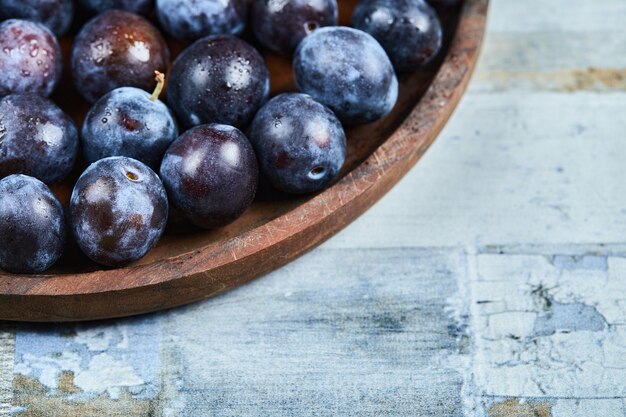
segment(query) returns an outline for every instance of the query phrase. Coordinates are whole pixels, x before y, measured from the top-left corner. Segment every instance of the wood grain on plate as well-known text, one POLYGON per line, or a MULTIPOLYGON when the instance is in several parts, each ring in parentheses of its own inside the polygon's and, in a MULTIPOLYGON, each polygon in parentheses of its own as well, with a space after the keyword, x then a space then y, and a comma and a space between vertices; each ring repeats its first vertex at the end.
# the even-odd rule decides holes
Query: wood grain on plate
MULTIPOLYGON (((448 33, 448 47, 442 58, 426 70, 401 78, 399 101, 391 115, 378 122, 348 130, 348 156, 341 179, 325 191, 312 197, 294 197, 282 195, 262 186, 256 202, 239 220, 224 228, 213 231, 189 231, 185 233, 168 233, 145 258, 126 268, 103 270, 80 254, 75 247, 70 247, 60 262, 45 275, 28 276, 0 273, 0 319, 30 321, 60 321, 96 319, 126 316, 164 309, 200 300, 233 288, 282 265, 319 244, 354 220, 389 190, 419 159, 433 142, 461 98, 475 64, 484 32, 488 0, 466 0, 459 14, 449 18, 449 27, 457 29, 448 33)), ((272 74, 288 74, 283 60, 267 57, 272 74)), ((356 1, 343 2, 342 16, 348 16, 356 1)), ((275 92, 289 87, 290 80, 273 83, 275 92)), ((55 190, 63 197, 71 186, 62 184, 55 190)))

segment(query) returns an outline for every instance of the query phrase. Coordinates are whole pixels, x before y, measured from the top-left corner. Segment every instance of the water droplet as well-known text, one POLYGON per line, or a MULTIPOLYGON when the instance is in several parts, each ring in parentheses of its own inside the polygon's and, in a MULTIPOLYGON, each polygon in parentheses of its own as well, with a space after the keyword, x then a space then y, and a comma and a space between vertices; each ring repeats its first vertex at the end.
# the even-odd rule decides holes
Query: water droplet
POLYGON ((21 70, 21 73, 22 75, 27 77, 31 75, 31 72, 27 70, 21 70))
POLYGON ((107 123, 108 121, 109 120, 105 117, 106 118, 102 118, 101 121, 103 123, 107 123))

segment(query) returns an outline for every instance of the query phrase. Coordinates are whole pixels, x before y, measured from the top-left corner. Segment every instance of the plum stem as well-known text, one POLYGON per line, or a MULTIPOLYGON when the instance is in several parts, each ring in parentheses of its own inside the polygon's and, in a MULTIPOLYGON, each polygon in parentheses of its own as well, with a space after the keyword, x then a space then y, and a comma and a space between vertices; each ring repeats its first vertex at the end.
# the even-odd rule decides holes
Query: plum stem
POLYGON ((157 82, 157 84, 151 96, 150 95, 150 100, 155 101, 158 99, 163 89, 165 82, 165 75, 159 71, 155 71, 155 79, 157 82))

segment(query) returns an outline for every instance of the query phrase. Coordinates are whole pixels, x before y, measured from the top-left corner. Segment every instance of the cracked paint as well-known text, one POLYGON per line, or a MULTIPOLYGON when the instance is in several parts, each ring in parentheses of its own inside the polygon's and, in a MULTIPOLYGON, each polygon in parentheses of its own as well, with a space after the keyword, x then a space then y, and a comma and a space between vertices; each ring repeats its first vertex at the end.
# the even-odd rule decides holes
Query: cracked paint
POLYGON ((597 403, 595 416, 625 416, 623 405, 626 398, 626 293, 626 259, 618 256, 584 255, 527 255, 500 253, 486 253, 470 248, 467 252, 468 271, 463 291, 451 303, 456 311, 466 311, 456 315, 461 324, 466 326, 471 343, 469 356, 465 361, 465 416, 515 416, 534 415, 528 401, 533 400, 551 406, 545 410, 553 417, 580 415, 570 410, 594 409, 587 402, 597 403))
POLYGON ((160 385, 159 366, 160 333, 155 321, 151 319, 129 319, 95 324, 61 325, 51 329, 41 325, 28 326, 16 333, 16 352, 13 383, 13 415, 20 416, 42 415, 83 416, 152 415, 146 411, 157 403, 160 385), (122 403, 132 408, 134 414, 124 414, 122 403))
POLYGON ((603 331, 606 327, 606 322, 603 316, 599 314, 595 307, 579 303, 566 303, 552 302, 548 313, 537 318, 533 331, 536 336, 549 336, 558 332, 565 333, 584 330, 596 332, 603 331))

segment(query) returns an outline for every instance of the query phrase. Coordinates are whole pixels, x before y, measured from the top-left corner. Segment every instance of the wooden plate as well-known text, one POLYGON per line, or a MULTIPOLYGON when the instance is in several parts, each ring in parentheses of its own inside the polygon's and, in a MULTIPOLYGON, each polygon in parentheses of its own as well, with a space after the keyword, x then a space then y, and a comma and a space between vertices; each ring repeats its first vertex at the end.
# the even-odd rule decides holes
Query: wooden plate
MULTIPOLYGON (((391 115, 376 123, 351 129, 348 133, 348 158, 341 179, 322 193, 307 197, 286 196, 262 185, 255 203, 242 217, 228 227, 213 231, 186 230, 168 233, 146 257, 126 268, 104 270, 89 261, 71 244, 60 262, 45 275, 13 275, 0 272, 0 319, 22 321, 65 321, 99 319, 126 316, 165 309, 204 299, 235 287, 286 263, 324 241, 358 217, 397 183, 428 149, 452 113, 465 89, 476 61, 485 26, 488 0, 466 0, 462 7, 446 16, 446 46, 440 58, 427 69, 401 78, 400 99, 391 115)), ((288 60, 266 56, 272 75, 273 92, 292 89, 291 71, 288 60)), ((80 122, 87 107, 68 92, 71 84, 66 78, 54 99, 80 122)), ((342 24, 348 24, 351 10, 357 2, 353 0, 340 0, 342 24)), ((66 202, 72 185, 71 181, 55 186, 55 192, 66 202)), ((66 53, 71 40, 63 40, 66 53)), ((177 225, 172 229, 186 229, 177 225)), ((181 49, 173 45, 174 52, 181 49)))

